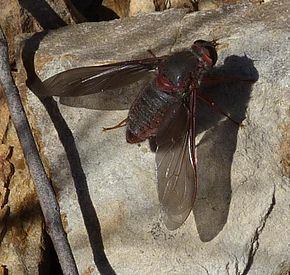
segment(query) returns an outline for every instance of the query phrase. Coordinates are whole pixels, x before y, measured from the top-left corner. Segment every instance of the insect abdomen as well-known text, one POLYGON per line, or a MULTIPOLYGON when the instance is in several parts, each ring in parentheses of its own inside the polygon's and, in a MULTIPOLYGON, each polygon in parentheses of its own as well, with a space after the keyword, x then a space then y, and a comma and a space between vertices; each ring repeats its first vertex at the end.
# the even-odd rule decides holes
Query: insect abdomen
POLYGON ((127 125, 126 135, 126 139, 128 143, 136 143, 141 142, 145 140, 150 137, 155 136, 170 106, 180 100, 176 97, 161 91, 156 88, 155 81, 145 88, 138 96, 132 105, 129 111, 127 125))

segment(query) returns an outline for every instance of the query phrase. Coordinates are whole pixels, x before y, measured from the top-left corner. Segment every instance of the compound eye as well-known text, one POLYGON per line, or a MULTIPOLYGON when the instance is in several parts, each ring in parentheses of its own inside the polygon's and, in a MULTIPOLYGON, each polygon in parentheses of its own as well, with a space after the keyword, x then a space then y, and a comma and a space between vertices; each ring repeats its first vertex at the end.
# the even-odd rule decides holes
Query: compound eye
POLYGON ((216 48, 215 48, 217 44, 216 41, 210 41, 200 40, 196 40, 194 43, 194 45, 197 45, 201 47, 201 48, 205 48, 208 52, 207 54, 212 61, 212 66, 216 64, 218 56, 217 55, 216 48))
POLYGON ((209 58, 210 57, 212 61, 212 65, 215 65, 217 61, 218 55, 217 57, 217 53, 215 47, 204 47, 208 50, 209 54, 209 58))

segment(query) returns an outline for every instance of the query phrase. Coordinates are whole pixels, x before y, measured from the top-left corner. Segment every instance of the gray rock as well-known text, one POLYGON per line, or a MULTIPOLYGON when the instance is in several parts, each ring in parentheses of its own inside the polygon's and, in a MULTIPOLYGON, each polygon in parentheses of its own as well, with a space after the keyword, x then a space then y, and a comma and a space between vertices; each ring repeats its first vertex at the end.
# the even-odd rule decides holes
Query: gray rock
POLYGON ((17 41, 15 41, 15 37, 23 33, 39 32, 48 29, 53 29, 70 24, 83 22, 81 16, 73 6, 69 0, 62 0, 56 1, 52 0, 28 1, 20 1, 14 0, 8 1, 0 1, 0 23, 1 27, 4 32, 9 45, 9 60, 12 65, 15 61, 15 50, 17 46, 17 41))
MULTIPOLYGON (((94 261, 102 268, 106 262, 100 250, 98 220, 101 227, 101 233, 106 255, 117 274, 277 274, 290 268, 290 225, 289 204, 290 186, 288 176, 283 173, 281 144, 285 141, 285 129, 289 129, 289 71, 290 63, 289 0, 269 2, 258 6, 242 5, 208 12, 188 13, 182 10, 173 10, 103 23, 88 23, 62 28, 43 37, 38 46, 37 35, 25 43, 38 47, 35 57, 35 70, 42 80, 61 71, 76 67, 107 63, 148 56, 147 49, 151 49, 157 56, 188 47, 197 39, 219 39, 220 47, 217 73, 237 74, 243 77, 260 76, 252 88, 249 82, 240 82, 220 84, 204 90, 223 108, 238 120, 245 116, 244 127, 238 129, 231 123, 200 103, 198 138, 199 193, 193 213, 182 227, 175 231, 168 231, 160 220, 154 165, 154 156, 146 141, 138 146, 125 143, 124 128, 103 133, 102 127, 114 125, 126 117, 127 111, 102 111, 57 105, 66 125, 55 108, 51 113, 67 152, 60 141, 56 130, 44 108, 36 96, 30 92, 28 98, 42 135, 45 153, 50 165, 52 177, 63 214, 67 217, 67 231, 80 273, 98 274, 94 261), (253 65, 249 58, 255 60, 253 65)), ((24 63, 28 64, 30 47, 26 46, 24 63)))

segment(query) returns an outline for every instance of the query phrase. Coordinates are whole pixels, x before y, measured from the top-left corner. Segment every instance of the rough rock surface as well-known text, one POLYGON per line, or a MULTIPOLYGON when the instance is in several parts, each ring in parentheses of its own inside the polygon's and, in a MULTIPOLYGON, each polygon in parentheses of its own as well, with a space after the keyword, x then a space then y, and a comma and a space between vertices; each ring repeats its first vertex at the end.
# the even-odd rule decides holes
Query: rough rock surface
POLYGON ((0 24, 7 38, 9 47, 9 55, 11 63, 15 61, 14 58, 17 42, 16 44, 15 38, 18 34, 35 32, 47 29, 54 29, 66 25, 80 22, 79 15, 77 11, 73 7, 70 2, 61 0, 57 1, 49 0, 45 1, 39 0, 34 1, 0 0, 0 24))
POLYGON ((140 13, 145 13, 157 11, 162 11, 166 9, 173 8, 188 8, 193 9, 194 6, 198 6, 193 2, 195 1, 185 0, 129 0, 125 0, 121 1, 115 0, 104 0, 101 4, 112 10, 121 17, 130 16, 134 16, 140 13))
MULTIPOLYGON (((199 103, 198 154, 199 192, 193 213, 182 227, 175 231, 168 231, 160 221, 154 167, 154 156, 146 141, 138 146, 125 143, 124 128, 104 133, 102 127, 114 125, 126 117, 127 111, 100 111, 54 104, 51 100, 45 102, 53 123, 37 97, 31 91, 28 97, 42 135, 46 156, 49 161, 54 185, 56 189, 69 239, 81 274, 98 274, 96 264, 101 271, 109 267, 102 251, 102 245, 113 269, 119 274, 277 274, 290 271, 290 214, 289 197, 290 193, 289 172, 289 143, 286 139, 289 135, 289 71, 290 37, 289 0, 273 1, 257 6, 241 5, 208 12, 188 13, 182 10, 173 10, 103 23, 88 23, 63 28, 43 36, 34 36, 26 42, 24 63, 31 78, 31 62, 34 58, 36 72, 42 80, 61 71, 74 67, 112 62, 147 56, 146 50, 151 49, 157 56, 188 47, 197 39, 219 39, 220 44, 217 73, 254 77, 257 81, 253 86, 247 82, 236 81, 214 86, 204 91, 236 119, 242 119, 245 115, 244 127, 237 129, 233 124, 206 107, 199 103), (35 55, 30 54, 33 49, 38 49, 35 55)), ((83 101, 71 105, 85 106, 83 101)), ((23 70, 20 79, 25 77, 23 70)))
POLYGON ((208 10, 212 10, 223 7, 223 6, 228 5, 239 4, 244 3, 248 3, 250 2, 256 4, 260 4, 264 2, 266 2, 262 0, 199 0, 198 3, 198 10, 204 10, 202 11, 208 10))

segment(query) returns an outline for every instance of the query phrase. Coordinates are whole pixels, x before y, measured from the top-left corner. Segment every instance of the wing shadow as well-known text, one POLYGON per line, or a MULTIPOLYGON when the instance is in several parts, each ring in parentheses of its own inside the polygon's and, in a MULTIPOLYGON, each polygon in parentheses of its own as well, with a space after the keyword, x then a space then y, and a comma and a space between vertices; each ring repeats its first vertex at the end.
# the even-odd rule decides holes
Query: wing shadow
MULTIPOLYGON (((205 242, 209 241, 216 237, 223 228, 227 221, 231 198, 231 173, 233 157, 236 149, 239 127, 231 121, 215 111, 203 102, 197 103, 197 134, 204 132, 203 136, 197 146, 197 155, 198 161, 197 166, 199 183, 197 197, 193 210, 198 232, 201 240, 205 242)), ((246 56, 239 57, 234 55, 226 58, 223 65, 215 68, 209 73, 209 77, 216 80, 221 79, 220 84, 215 81, 212 83, 202 83, 201 88, 202 94, 210 98, 218 106, 235 120, 240 122, 244 119, 252 88, 253 83, 257 81, 259 77, 258 72, 254 66, 253 61, 246 56)))

